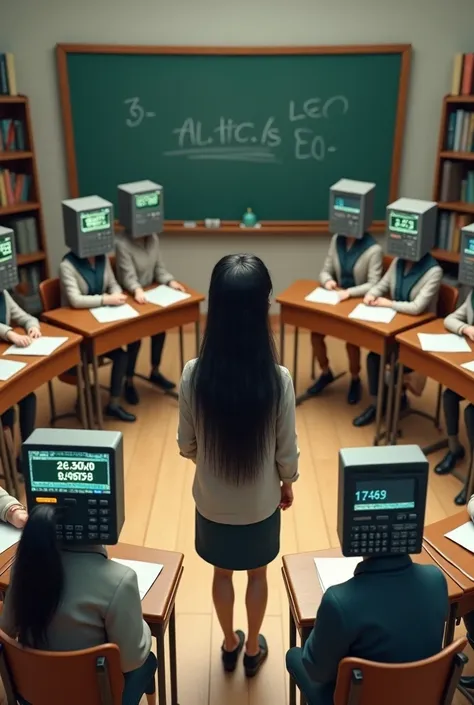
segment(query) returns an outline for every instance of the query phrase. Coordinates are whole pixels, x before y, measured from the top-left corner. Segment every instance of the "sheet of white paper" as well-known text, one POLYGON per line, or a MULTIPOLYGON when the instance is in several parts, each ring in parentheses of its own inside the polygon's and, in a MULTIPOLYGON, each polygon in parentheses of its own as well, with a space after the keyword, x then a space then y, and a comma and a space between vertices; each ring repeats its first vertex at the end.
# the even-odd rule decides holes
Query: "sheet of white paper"
POLYGON ((139 561, 114 558, 114 561, 130 568, 135 571, 137 575, 140 598, 143 599, 163 569, 163 565, 154 563, 139 561))
POLYGON ((445 534, 445 537, 451 540, 474 554, 474 524, 470 521, 445 534))
POLYGON ((125 304, 117 306, 103 306, 89 310, 99 323, 106 323, 133 318, 139 315, 137 311, 128 304, 125 304))
POLYGON ((318 287, 305 297, 305 301, 316 303, 322 303, 331 305, 335 305, 339 303, 339 297, 337 291, 330 291, 325 289, 321 287, 318 287))
POLYGON ((388 307, 368 306, 362 303, 357 305, 349 315, 349 318, 352 318, 369 322, 380 323, 390 323, 396 315, 396 311, 388 307))
POLYGON ((471 372, 474 372, 474 361, 470 361, 470 362, 464 363, 460 366, 471 372))
POLYGON ((160 285, 145 292, 145 297, 148 303, 158 305, 162 307, 166 307, 191 297, 190 294, 172 289, 171 287, 164 285, 160 285))
POLYGON ((27 363, 5 360, 0 360, 0 381, 5 381, 14 375, 20 370, 25 367, 27 363))
POLYGON ((66 337, 53 337, 43 336, 37 339, 34 339, 32 343, 27 347, 23 348, 22 347, 10 346, 4 353, 4 355, 8 355, 41 356, 48 356, 69 339, 66 337))
POLYGON ((21 537, 22 531, 18 529, 7 523, 1 522, 0 527, 0 553, 5 551, 19 541, 21 537))
POLYGON ((420 344, 423 351, 452 353, 461 352, 470 352, 471 349, 465 338, 454 334, 432 334, 418 333, 420 344))
POLYGON ((342 557, 323 557, 314 559, 319 579, 323 592, 334 585, 340 584, 352 578, 357 564, 361 562, 362 558, 342 557))

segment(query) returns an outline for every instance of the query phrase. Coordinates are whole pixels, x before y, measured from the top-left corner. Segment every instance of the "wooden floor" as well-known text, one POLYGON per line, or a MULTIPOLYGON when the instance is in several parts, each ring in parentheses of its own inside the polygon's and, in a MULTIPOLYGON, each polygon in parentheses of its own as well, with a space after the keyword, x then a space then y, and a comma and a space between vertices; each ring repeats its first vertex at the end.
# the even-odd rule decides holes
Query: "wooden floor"
MULTIPOLYGON (((222 638, 211 600, 211 568, 194 554, 194 505, 191 493, 194 465, 178 456, 176 441, 177 419, 177 402, 138 380, 141 402, 137 409, 138 421, 134 424, 107 423, 107 427, 122 430, 124 437, 126 484, 126 521, 121 537, 122 541, 151 547, 182 551, 185 555, 185 570, 177 601, 179 703, 184 705, 284 705, 287 701, 287 681, 283 659, 288 645, 288 606, 280 572, 281 560, 277 559, 269 568, 269 602, 263 630, 270 646, 269 660, 256 679, 249 682, 244 679, 242 667, 229 678, 222 673, 219 650, 222 638)), ((281 554, 339 546, 336 528, 336 506, 338 450, 343 447, 372 445, 372 429, 355 429, 350 421, 367 400, 354 409, 346 404, 346 394, 349 378, 347 373, 318 399, 309 401, 297 409, 297 428, 301 452, 300 479, 295 487, 294 507, 284 514, 281 547, 281 554)), ((441 478, 431 473, 426 523, 431 523, 457 511, 452 499, 460 488, 460 483, 450 476, 441 478)), ((422 444, 438 439, 438 433, 427 420, 412 416, 404 425, 402 442, 422 444)), ((177 334, 171 333, 166 342, 162 372, 177 382, 179 374, 177 334)), ((309 384, 310 357, 308 337, 301 333, 298 388, 300 392, 309 384)), ((328 343, 333 372, 341 372, 347 369, 344 345, 331 339, 328 343)), ((74 390, 56 381, 55 386, 58 407, 64 412, 74 406, 74 390)), ((246 628, 243 604, 244 576, 236 576, 236 627, 246 628)), ((435 404, 436 384, 429 382, 421 400, 415 400, 413 405, 431 412, 435 404)), ((39 390, 38 426, 49 426, 46 388, 39 390)), ((144 373, 148 372, 149 349, 147 340, 142 347, 138 369, 144 373)), ((190 330, 186 335, 186 356, 194 357, 194 337, 190 330)), ((290 331, 286 343, 286 365, 291 368, 292 335, 290 331)), ((108 382, 108 368, 101 371, 104 383, 108 382)), ((465 673, 474 673, 474 658, 465 673)), ((433 465, 442 452, 429 458, 433 465)), ((455 703, 464 703, 464 698, 459 695, 455 703)))

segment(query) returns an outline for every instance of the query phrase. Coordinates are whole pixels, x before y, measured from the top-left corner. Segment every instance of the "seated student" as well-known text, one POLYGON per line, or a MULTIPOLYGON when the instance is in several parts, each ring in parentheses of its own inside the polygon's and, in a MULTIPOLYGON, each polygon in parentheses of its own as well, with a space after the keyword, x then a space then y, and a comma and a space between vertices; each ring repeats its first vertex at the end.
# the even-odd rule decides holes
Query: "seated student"
MULTIPOLYGON (((472 649, 474 649, 474 611, 471 611, 464 616, 464 622, 467 632, 467 638, 472 649)), ((462 676, 460 680, 460 685, 469 689, 474 690, 474 676, 462 676)), ((467 512, 472 522, 474 522, 474 495, 472 495, 467 506, 467 512)))
MULTIPOLYGON (((156 233, 134 239, 128 232, 116 238, 116 255, 117 277, 120 283, 135 299, 139 303, 145 303, 144 288, 154 283, 167 285, 172 288, 184 292, 184 287, 167 271, 160 253, 159 239, 156 233)), ((151 369, 149 379, 153 384, 166 391, 172 390, 176 385, 162 375, 159 370, 166 333, 162 332, 151 336, 151 369)), ((124 394, 126 401, 131 404, 138 404, 139 396, 133 382, 136 364, 141 344, 139 340, 133 343, 129 344, 127 352, 128 356, 124 394)))
POLYGON ((293 648, 288 651, 286 659, 287 668, 310 705, 332 705, 339 664, 346 657, 354 657, 382 663, 394 663, 413 662, 431 657, 442 649, 445 622, 449 609, 447 583, 442 571, 435 566, 414 564, 410 556, 398 554, 366 557, 357 565, 353 577, 346 582, 332 586, 325 591, 320 604, 313 629, 303 648, 293 648))
MULTIPOLYGON (((425 232, 421 229, 410 234, 410 241, 408 245, 406 258, 395 257, 380 282, 371 288, 364 298, 364 304, 372 306, 389 307, 400 313, 416 316, 426 312, 436 312, 439 290, 443 274, 443 270, 429 252, 432 246, 433 232, 425 232), (418 238, 418 242, 413 250, 413 238, 418 238)), ((380 355, 370 352, 367 357, 367 371, 369 390, 372 400, 370 405, 358 416, 353 421, 353 425, 359 427, 365 426, 375 421, 381 359, 380 355)), ((436 211, 436 204, 412 199, 401 199, 388 207, 388 217, 391 209, 400 203, 423 211, 427 209, 436 211)), ((387 241, 388 254, 399 251, 400 234, 389 230, 387 241)), ((407 407, 407 399, 405 393, 402 398, 401 410, 407 407)), ((431 222, 425 220, 426 225, 431 226, 431 222)), ((409 371, 406 367, 405 372, 409 371)))
POLYGON ((106 643, 118 644, 125 682, 122 698, 123 705, 139 705, 142 695, 146 692, 148 704, 155 703, 154 679, 157 663, 151 649, 152 643, 150 629, 143 619, 136 573, 130 568, 108 559, 104 546, 60 546, 56 539, 56 526, 54 510, 51 506, 42 505, 34 508, 26 525, 19 543, 11 581, 0 620, 0 626, 11 638, 17 638, 21 644, 31 648, 55 651, 66 651, 86 649, 106 643))
POLYGON ((4 489, 0 487, 0 520, 10 524, 20 529, 24 527, 28 518, 28 514, 26 509, 16 498, 9 495, 4 489))

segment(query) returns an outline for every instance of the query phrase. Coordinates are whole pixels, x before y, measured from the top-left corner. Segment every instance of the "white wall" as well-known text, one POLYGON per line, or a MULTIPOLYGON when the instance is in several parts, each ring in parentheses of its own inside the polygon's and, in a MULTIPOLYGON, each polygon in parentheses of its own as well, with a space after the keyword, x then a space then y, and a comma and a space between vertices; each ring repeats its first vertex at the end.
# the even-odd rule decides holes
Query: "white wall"
MULTIPOLYGON (((453 56, 457 51, 473 51, 474 2, 470 0, 275 0, 70 0, 0 0, 0 50, 15 52, 19 90, 30 96, 51 265, 53 273, 63 253, 60 202, 68 195, 57 85, 54 46, 59 42, 136 44, 257 45, 412 43, 414 51, 400 195, 422 198, 431 198, 433 169, 442 96, 449 91, 453 56)), ((296 278, 317 276, 327 246, 327 237, 238 237, 163 236, 163 249, 169 268, 180 278, 196 288, 206 292, 212 267, 219 257, 231 251, 252 251, 261 256, 272 271, 275 289, 279 291, 296 278)))

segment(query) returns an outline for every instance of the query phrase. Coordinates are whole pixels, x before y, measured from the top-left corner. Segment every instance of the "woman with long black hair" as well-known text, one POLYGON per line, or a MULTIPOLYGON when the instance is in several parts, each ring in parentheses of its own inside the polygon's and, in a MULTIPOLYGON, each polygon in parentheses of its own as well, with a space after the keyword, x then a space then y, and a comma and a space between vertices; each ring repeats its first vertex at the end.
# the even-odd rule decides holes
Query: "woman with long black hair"
POLYGON ((258 256, 245 255, 227 255, 214 267, 210 285, 207 325, 199 358, 188 363, 183 372, 180 389, 178 442, 181 454, 197 463, 193 491, 196 506, 196 550, 203 559, 214 566, 213 601, 224 636, 222 658, 225 671, 234 671, 240 653, 245 646, 244 667, 247 677, 254 676, 266 659, 268 648, 264 637, 260 633, 267 602, 267 566, 279 553, 280 509, 288 509, 293 502, 292 483, 298 478, 298 452, 295 428, 295 397, 289 372, 278 364, 268 313, 272 284, 268 270, 258 256), (233 574, 235 570, 246 570, 248 574, 246 601, 248 624, 247 641, 242 631, 234 631, 233 618, 234 597, 233 574))
POLYGON ((56 539, 55 509, 44 504, 33 509, 23 531, 18 548, 11 581, 0 620, 0 626, 9 635, 30 648, 55 651, 71 651, 85 649, 107 643, 115 643, 119 647, 124 680, 123 705, 139 705, 142 695, 146 692, 149 705, 155 702, 154 677, 157 665, 155 656, 151 651, 151 632, 143 618, 136 574, 132 569, 108 559, 104 546, 60 546, 56 539))

